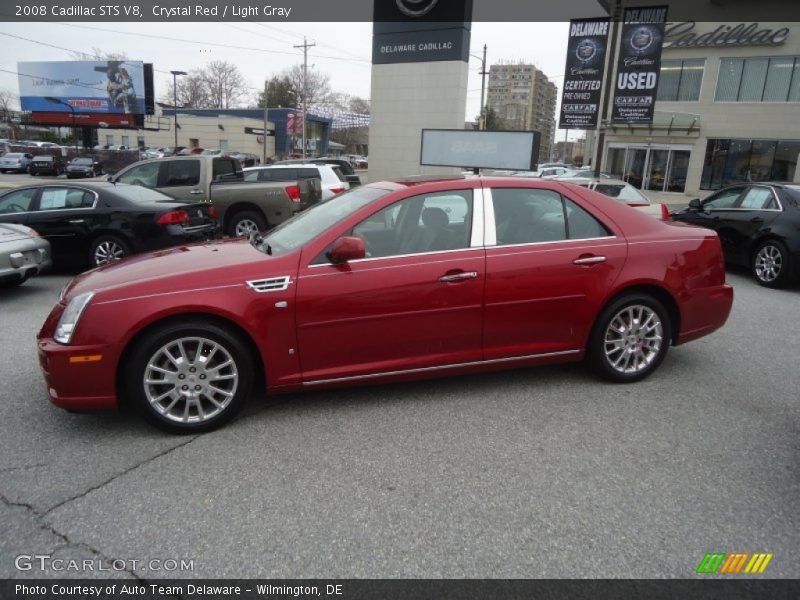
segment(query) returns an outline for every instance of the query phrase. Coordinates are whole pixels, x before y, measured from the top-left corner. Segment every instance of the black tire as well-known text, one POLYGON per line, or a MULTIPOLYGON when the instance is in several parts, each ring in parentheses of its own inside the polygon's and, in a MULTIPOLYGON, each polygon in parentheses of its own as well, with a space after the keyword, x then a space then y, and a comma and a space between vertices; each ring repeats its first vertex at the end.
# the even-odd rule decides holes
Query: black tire
POLYGON ((622 296, 611 302, 603 311, 594 326, 587 349, 587 361, 592 371, 599 376, 610 381, 621 383, 629 383, 642 380, 656 370, 666 356, 672 337, 671 323, 668 312, 660 301, 650 295, 642 293, 630 293, 622 296), (650 337, 638 338, 635 327, 627 331, 612 328, 612 323, 619 317, 623 323, 631 316, 636 317, 639 306, 645 309, 637 314, 657 319, 648 322, 646 318, 639 318, 639 327, 645 322, 654 329, 642 333, 642 337, 650 332, 650 337), (655 339, 660 335, 660 342, 655 349, 655 339), (632 370, 628 370, 629 362, 633 358, 632 370), (628 313, 626 309, 632 309, 634 313, 628 313))
POLYGON ((198 433, 212 430, 230 421, 242 407, 252 388, 254 367, 253 359, 246 345, 234 331, 222 325, 195 320, 165 324, 152 331, 139 341, 131 354, 124 380, 125 400, 150 423, 163 430, 174 433, 198 433), (226 377, 235 372, 235 382, 230 378, 221 380, 220 386, 227 386, 225 392, 232 395, 228 398, 210 389, 200 378, 200 374, 211 372, 229 357, 233 364, 216 371, 226 377), (147 384, 159 371, 148 370, 148 364, 160 364, 175 372, 175 383, 147 384), (196 343, 198 338, 204 340, 204 348, 209 351, 209 341, 225 351, 216 350, 209 354, 203 353, 209 360, 203 363, 209 370, 201 366, 189 374, 200 347, 196 343), (183 373, 179 364, 163 361, 165 349, 174 357, 179 343, 183 343, 188 362, 184 363, 183 373), (209 393, 215 395, 217 400, 223 407, 213 414, 206 414, 206 410, 212 413, 217 408, 208 397, 209 393), (163 401, 156 401, 163 394, 167 394, 163 401), (192 390, 204 386, 200 393, 192 390), (183 374, 182 382, 176 381, 183 374), (201 410, 207 417, 201 418, 201 410))
POLYGON ((751 271, 757 283, 765 287, 774 288, 782 288, 787 286, 791 279, 792 268, 791 257, 785 245, 777 240, 767 240, 759 245, 753 253, 751 259, 751 271))
POLYGON ((100 266, 131 255, 130 245, 118 236, 110 235, 104 235, 95 239, 90 246, 89 257, 89 261, 92 267, 100 266), (107 260, 101 260, 102 255, 115 255, 107 260), (118 252, 113 248, 118 248, 120 252, 118 252))
POLYGON ((258 231, 263 233, 267 228, 267 222, 261 214, 255 211, 249 210, 243 210, 237 212, 229 219, 226 234, 232 237, 239 237, 247 234, 242 231, 246 228, 245 223, 250 223, 256 226, 258 231))

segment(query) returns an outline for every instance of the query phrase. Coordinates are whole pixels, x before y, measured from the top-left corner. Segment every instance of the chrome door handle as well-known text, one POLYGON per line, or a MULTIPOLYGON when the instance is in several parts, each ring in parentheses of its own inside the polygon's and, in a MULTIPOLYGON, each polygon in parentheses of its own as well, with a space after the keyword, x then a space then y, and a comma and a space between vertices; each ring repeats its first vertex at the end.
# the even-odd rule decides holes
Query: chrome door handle
POLYGON ((455 282, 471 279, 474 279, 478 277, 478 273, 474 271, 464 272, 447 275, 440 276, 438 281, 446 283, 455 282))
POLYGON ((203 191, 199 189, 194 189, 196 190, 191 190, 189 193, 193 195, 196 195, 203 194, 203 191))
POLYGON ((85 219, 73 219, 68 221, 71 224, 81 224, 85 222, 85 219))
POLYGON ((591 265, 606 262, 607 258, 604 256, 586 256, 588 257, 583 257, 573 260, 573 264, 578 265, 591 265))

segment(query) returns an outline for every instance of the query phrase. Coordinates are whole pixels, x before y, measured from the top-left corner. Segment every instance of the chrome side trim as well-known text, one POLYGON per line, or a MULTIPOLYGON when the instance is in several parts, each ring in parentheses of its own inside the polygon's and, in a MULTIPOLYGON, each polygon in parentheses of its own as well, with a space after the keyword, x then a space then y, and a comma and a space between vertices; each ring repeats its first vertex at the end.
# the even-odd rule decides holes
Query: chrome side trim
MULTIPOLYGON (((348 261, 347 264, 351 264, 378 261, 421 256, 448 254, 461 252, 479 250, 480 248, 466 247, 468 248, 463 248, 407 254, 401 254, 379 257, 372 257, 348 261)), ((307 268, 329 267, 334 266, 330 263, 321 263, 317 264, 309 264, 307 268)), ((399 266, 408 266, 406 265, 396 265, 399 266)))
POLYGON ((492 192, 492 188, 484 188, 484 212, 485 216, 484 243, 484 247, 492 247, 497 245, 496 234, 496 224, 492 192))
POLYGON ((484 192, 482 188, 474 188, 473 194, 472 227, 470 241, 470 247, 475 248, 479 248, 483 246, 484 227, 485 201, 484 192))
POLYGON ((288 288, 291 283, 291 276, 285 276, 255 280, 250 280, 246 281, 246 286, 258 293, 262 293, 284 291, 288 288))
POLYGON ((374 373, 369 374, 308 381, 303 382, 303 386, 310 386, 331 383, 362 380, 408 374, 421 373, 474 366, 486 365, 509 362, 520 361, 531 359, 571 355, 579 353, 580 349, 537 354, 506 358, 493 359, 487 360, 428 367, 424 367, 412 369, 374 373))

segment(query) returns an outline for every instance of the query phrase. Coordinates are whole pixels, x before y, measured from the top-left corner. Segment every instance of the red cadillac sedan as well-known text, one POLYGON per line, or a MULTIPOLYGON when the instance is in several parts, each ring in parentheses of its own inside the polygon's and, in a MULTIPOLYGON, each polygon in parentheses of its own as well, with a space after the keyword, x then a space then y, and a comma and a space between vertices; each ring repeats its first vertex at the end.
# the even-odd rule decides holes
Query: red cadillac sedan
POLYGON ((51 402, 73 412, 131 403, 152 423, 170 431, 193 432, 212 429, 231 419, 254 388, 272 393, 367 382, 385 382, 583 360, 600 376, 618 382, 635 382, 654 372, 670 347, 707 335, 726 323, 732 303, 719 240, 714 231, 676 223, 665 223, 590 190, 553 181, 478 177, 376 183, 359 187, 304 212, 261 237, 196 244, 131 257, 78 276, 70 282, 38 334, 39 354, 51 402))

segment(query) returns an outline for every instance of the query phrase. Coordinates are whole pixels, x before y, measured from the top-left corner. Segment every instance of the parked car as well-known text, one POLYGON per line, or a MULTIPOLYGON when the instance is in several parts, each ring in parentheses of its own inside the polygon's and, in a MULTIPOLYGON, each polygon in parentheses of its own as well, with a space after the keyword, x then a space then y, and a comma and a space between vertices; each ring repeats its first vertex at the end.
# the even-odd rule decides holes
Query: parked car
POLYGON ((185 147, 175 154, 178 156, 188 156, 192 155, 201 154, 204 152, 204 148, 197 147, 191 148, 185 147))
POLYGON ((36 155, 30 162, 28 170, 31 176, 48 175, 53 175, 58 176, 65 172, 65 166, 63 161, 60 157, 53 155, 36 155))
POLYGON ((67 178, 88 177, 94 177, 102 175, 103 171, 102 163, 90 157, 76 157, 67 164, 66 171, 67 178))
POLYGON ((226 154, 226 152, 220 149, 205 149, 198 153, 203 155, 210 156, 222 156, 226 154))
POLYGON ((262 237, 183 247, 133 258, 78 276, 67 286, 38 334, 39 354, 51 402, 70 411, 114 407, 124 400, 161 428, 181 432, 211 430, 232 418, 258 382, 271 394, 350 384, 390 382, 586 359, 596 374, 616 382, 635 382, 655 372, 670 347, 705 336, 725 324, 732 305, 732 288, 727 285, 719 239, 713 231, 657 221, 593 191, 550 181, 478 178, 372 183, 318 204, 262 237), (458 209, 459 219, 452 223, 442 205, 458 209))
POLYGON ((304 163, 321 164, 336 165, 344 176, 345 180, 351 188, 361 185, 360 177, 356 174, 351 163, 347 160, 342 158, 336 158, 320 157, 322 158, 286 160, 274 162, 275 165, 292 164, 300 164, 304 163))
POLYGON ((238 160, 243 167, 250 167, 259 165, 261 162, 260 158, 256 155, 251 153, 231 152, 227 155, 238 160))
POLYGON ((244 183, 241 167, 235 158, 196 155, 183 157, 170 157, 139 162, 119 171, 110 181, 139 185, 158 190, 176 199, 188 202, 211 201, 219 212, 219 218, 225 233, 232 236, 248 235, 254 231, 264 231, 281 223, 300 211, 318 202, 322 196, 320 179, 305 179, 300 181, 244 183))
POLYGON ((513 176, 522 177, 552 178, 572 172, 568 169, 563 167, 543 167, 533 171, 520 171, 513 173, 513 176))
POLYGON ((10 171, 21 173, 26 173, 33 158, 33 155, 29 153, 17 152, 9 152, 0 157, 0 172, 6 173, 10 171))
POLYGON ((244 180, 249 182, 260 181, 280 181, 284 182, 315 178, 321 179, 322 201, 326 201, 351 188, 338 168, 334 165, 293 163, 287 164, 269 165, 249 168, 244 170, 244 180))
POLYGON ((46 271, 51 267, 50 244, 34 230, 23 225, 6 223, 0 225, 0 285, 18 285, 24 282, 30 277, 46 271))
POLYGON ((686 208, 671 213, 674 220, 702 226, 718 231, 727 263, 749 268, 756 281, 763 286, 778 288, 786 286, 800 275, 800 183, 759 182, 738 184, 724 188, 702 200, 694 198, 686 208))
POLYGON ((670 220, 670 212, 667 204, 652 202, 647 196, 627 182, 615 179, 574 177, 572 178, 558 178, 560 182, 569 183, 593 190, 615 199, 654 217, 663 220, 670 220))
POLYGON ((138 186, 101 182, 65 183, 41 185, 13 189, 0 195, 0 223, 19 223, 32 227, 51 243, 53 260, 57 266, 98 266, 140 252, 215 238, 219 232, 216 209, 208 203, 189 204, 177 201, 161 193, 138 186))

